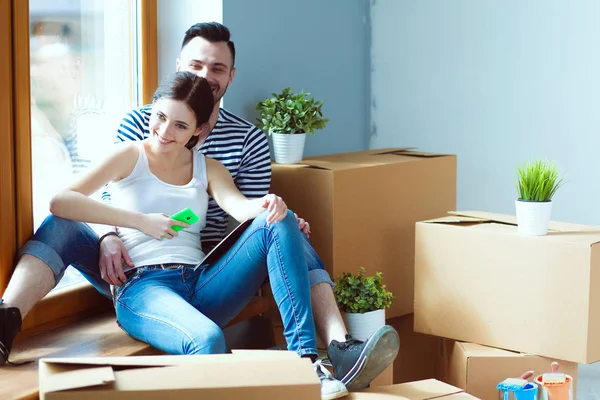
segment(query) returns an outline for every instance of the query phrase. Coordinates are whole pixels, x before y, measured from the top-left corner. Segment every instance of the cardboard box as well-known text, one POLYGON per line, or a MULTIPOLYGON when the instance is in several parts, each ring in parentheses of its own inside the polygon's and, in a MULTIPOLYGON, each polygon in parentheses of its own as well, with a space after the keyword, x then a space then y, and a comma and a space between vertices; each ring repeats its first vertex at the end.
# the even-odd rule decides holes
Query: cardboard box
MULTIPOLYGON (((525 372, 531 370, 535 371, 534 377, 545 372, 550 372, 550 363, 556 360, 538 356, 518 353, 471 343, 459 342, 444 339, 438 361, 438 379, 462 389, 468 393, 485 400, 498 400, 497 384, 507 378, 512 377, 518 377, 525 372)), ((573 377, 575 386, 577 382, 578 364, 565 361, 559 361, 559 370, 573 377)), ((576 386, 572 392, 576 394, 576 386)))
POLYGON ((414 332, 414 315, 410 314, 405 316, 388 319, 386 323, 396 329, 400 338, 400 347, 398 355, 394 361, 393 366, 393 384, 402 383, 433 378, 436 377, 436 364, 441 345, 441 339, 436 337, 414 332))
POLYGON ((399 400, 403 399, 408 400, 420 400, 439 399, 448 400, 477 399, 477 398, 464 392, 460 389, 434 379, 428 379, 419 381, 388 386, 380 386, 375 388, 367 389, 363 391, 350 393, 347 399, 358 400, 375 400, 392 399, 399 400))
POLYGON ((600 228, 588 226, 551 222, 549 235, 539 237, 518 235, 515 217, 481 212, 463 212, 434 220, 417 223, 416 232, 415 277, 415 331, 453 339, 581 363, 590 363, 600 360, 600 228))
POLYGON ((291 209, 310 223, 312 232, 310 240, 333 279, 343 272, 357 273, 361 266, 365 267, 369 275, 379 271, 383 272, 383 281, 396 297, 392 307, 385 312, 388 318, 404 315, 413 312, 414 250, 414 236, 415 222, 436 217, 456 208, 456 156, 416 152, 405 149, 384 149, 307 158, 299 164, 291 165, 273 164, 271 191, 282 197, 291 209))
POLYGON ((248 350, 220 355, 157 356, 125 357, 63 358, 40 359, 40 399, 82 399, 90 400, 103 399, 153 399, 164 398, 191 399, 221 399, 225 400, 281 398, 288 400, 320 399, 320 383, 309 359, 301 358, 291 351, 252 351, 248 350))

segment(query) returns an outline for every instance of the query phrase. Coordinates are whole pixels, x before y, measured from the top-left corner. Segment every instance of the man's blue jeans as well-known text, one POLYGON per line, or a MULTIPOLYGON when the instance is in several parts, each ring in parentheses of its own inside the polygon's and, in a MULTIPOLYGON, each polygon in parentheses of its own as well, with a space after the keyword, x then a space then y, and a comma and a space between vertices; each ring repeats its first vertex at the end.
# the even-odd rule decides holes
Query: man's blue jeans
MULTIPOLYGON (((272 238, 267 240, 267 231, 285 226, 297 236, 302 249, 300 262, 293 261, 294 268, 303 265, 311 286, 321 282, 333 284, 320 259, 304 235, 299 231, 294 217, 291 213, 283 222, 266 228, 264 217, 257 218, 228 253, 216 264, 192 273, 190 270, 140 270, 115 292, 118 318, 121 324, 132 336, 148 341, 127 326, 128 317, 119 317, 127 314, 122 307, 128 307, 125 294, 133 292, 125 289, 144 276, 144 281, 157 282, 166 278, 166 283, 180 282, 173 292, 181 301, 183 293, 188 293, 188 307, 198 306, 202 313, 195 313, 206 322, 199 338, 187 337, 187 341, 180 342, 178 348, 172 349, 169 343, 152 344, 166 351, 175 353, 224 351, 221 332, 215 328, 223 326, 242 310, 267 276, 273 280, 271 264, 267 270, 265 264, 269 259, 270 250, 265 253, 266 248, 273 249, 277 262, 289 257, 287 249, 275 245, 272 238), (263 257, 259 260, 254 258, 255 268, 250 268, 251 263, 242 259, 241 254, 248 257, 263 257), (225 300, 219 293, 233 295, 230 300, 217 303, 218 299, 225 300), (211 344, 201 335, 206 335, 214 339, 211 344), (216 291, 213 282, 220 282, 216 291), (224 290, 230 287, 236 291, 224 290), (235 279, 244 276, 240 281, 235 279), (238 253, 233 254, 235 248, 238 253), (290 228, 295 224, 295 229, 290 228)), ((96 233, 86 224, 64 219, 50 215, 43 223, 30 241, 23 246, 21 253, 33 255, 45 262, 53 270, 57 282, 61 279, 67 266, 73 264, 106 298, 111 296, 109 284, 101 279, 98 264, 98 239, 96 233)), ((300 308, 300 312, 289 306, 300 300, 291 297, 287 308, 282 301, 280 310, 286 309, 284 324, 289 349, 300 352, 313 351, 314 346, 309 341, 308 348, 303 344, 312 328, 303 328, 308 322, 298 318, 297 312, 307 313, 300 308)), ((284 300, 283 294, 287 291, 289 296, 294 293, 288 285, 295 285, 296 278, 284 280, 279 275, 271 283, 276 300, 284 300)), ((151 299, 147 305, 155 308, 156 299, 151 299)), ((177 314, 169 305, 167 315, 177 314)), ((299 250, 294 247, 291 251, 295 254, 299 250)), ((294 270, 292 277, 300 273, 294 270)), ((307 303, 310 309, 310 298, 307 303)), ((313 323, 311 314, 309 320, 313 323)))

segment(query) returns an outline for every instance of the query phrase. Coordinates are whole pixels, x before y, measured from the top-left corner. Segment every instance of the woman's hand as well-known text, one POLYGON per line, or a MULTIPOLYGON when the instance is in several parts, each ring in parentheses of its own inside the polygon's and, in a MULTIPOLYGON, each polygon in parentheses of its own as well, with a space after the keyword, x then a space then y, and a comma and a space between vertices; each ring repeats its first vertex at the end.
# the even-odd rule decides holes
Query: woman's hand
POLYGON ((282 198, 273 194, 267 194, 262 198, 263 202, 262 208, 267 209, 268 215, 266 221, 269 224, 280 221, 284 219, 287 213, 288 208, 282 198))
POLYGON ((171 219, 167 214, 153 213, 151 214, 141 214, 141 221, 137 229, 145 234, 154 238, 154 239, 161 240, 164 238, 171 239, 179 234, 171 227, 175 225, 186 228, 189 226, 187 223, 171 219))
POLYGON ((298 216, 295 212, 294 215, 296 217, 298 224, 300 230, 308 237, 310 237, 310 233, 311 233, 309 224, 305 219, 298 217, 298 216))

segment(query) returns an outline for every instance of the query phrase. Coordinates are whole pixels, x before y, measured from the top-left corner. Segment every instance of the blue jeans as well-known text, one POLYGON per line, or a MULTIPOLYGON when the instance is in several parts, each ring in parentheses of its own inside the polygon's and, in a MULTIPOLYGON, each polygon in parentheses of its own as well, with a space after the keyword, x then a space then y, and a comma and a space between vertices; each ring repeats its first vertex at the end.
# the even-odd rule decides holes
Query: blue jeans
MULTIPOLYGON (((56 285, 61 280, 67 267, 71 265, 77 269, 95 288, 107 298, 111 298, 110 285, 101 278, 99 267, 99 250, 98 235, 85 223, 64 219, 51 214, 45 219, 32 238, 20 250, 19 254, 30 254, 40 259, 50 267, 54 274, 56 285)), ((311 287, 322 282, 326 282, 333 286, 331 279, 325 269, 321 260, 304 234, 302 234, 309 273, 311 287)))
POLYGON ((124 330, 134 337, 168 353, 181 354, 222 353, 226 351, 225 340, 221 329, 243 309, 268 277, 282 318, 288 349, 301 355, 316 354, 316 335, 310 297, 310 284, 304 242, 293 213, 289 211, 287 216, 282 222, 266 225, 266 212, 256 218, 231 248, 215 264, 196 269, 183 266, 170 270, 138 268, 121 287, 116 288, 114 297, 117 319, 124 330))
MULTIPOLYGON (((97 234, 85 223, 68 220, 50 215, 46 219, 36 232, 32 239, 21 248, 20 253, 33 255, 46 263, 53 270, 57 284, 69 265, 73 265, 94 287, 107 297, 111 297, 110 285, 101 278, 98 265, 99 251, 97 234)), ((320 259, 310 244, 305 235, 300 233, 311 287, 322 282, 326 282, 334 286, 320 259)), ((222 316, 209 314, 215 324, 221 327, 231 320, 236 314, 224 307, 222 316)), ((116 296, 121 296, 126 286, 139 278, 138 274, 143 275, 144 271, 140 270, 125 283, 122 287, 117 289, 116 296)), ((248 233, 256 229, 255 224, 264 223, 264 218, 257 218, 238 241, 236 247, 248 233)), ((205 273, 216 270, 214 265, 202 270, 197 270, 196 274, 205 273)), ((248 285, 248 289, 254 294, 258 288, 248 282, 241 282, 248 285)), ((240 311, 246 305, 250 298, 249 296, 245 301, 240 301, 240 311)), ((173 270, 167 271, 147 271, 148 274, 155 275, 154 272, 167 272, 168 276, 173 270)), ((184 279, 184 274, 189 274, 188 270, 180 272, 180 281, 184 279)), ((229 306, 235 311, 238 307, 229 306)), ((264 267, 267 260, 262 259, 264 267)), ((266 272, 261 283, 267 275, 266 272)), ((222 262, 227 257, 223 257, 222 262)), ((187 279, 191 279, 186 275, 187 279)))

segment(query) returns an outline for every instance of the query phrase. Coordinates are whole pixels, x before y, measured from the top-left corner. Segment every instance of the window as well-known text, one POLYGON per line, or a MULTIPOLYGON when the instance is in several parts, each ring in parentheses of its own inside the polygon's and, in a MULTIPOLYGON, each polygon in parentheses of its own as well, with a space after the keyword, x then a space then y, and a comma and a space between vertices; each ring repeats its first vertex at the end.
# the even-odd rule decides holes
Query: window
MULTIPOLYGON (((116 137, 116 127, 126 112, 148 100, 148 92, 156 87, 156 0, 1 0, 3 29, 7 28, 8 32, 1 31, 0 52, 9 55, 7 63, 0 62, 0 82, 13 82, 7 104, 0 102, 0 114, 10 116, 6 124, 12 137, 3 139, 10 150, 1 150, 9 158, 0 161, 11 169, 0 174, 1 204, 0 239, 3 252, 13 257, 17 246, 23 244, 49 213, 49 200, 56 191, 72 182, 99 157, 106 153, 116 137), (11 147, 14 151, 14 159, 10 157, 11 147), (17 240, 7 238, 11 233, 17 240)), ((73 268, 69 268, 65 277, 57 288, 33 310, 29 325, 39 325, 54 319, 82 312, 94 305, 98 297, 95 293, 88 296, 93 290, 73 268), (49 306, 57 309, 59 302, 61 310, 54 310, 44 318, 39 310, 49 306)), ((13 267, 5 255, 0 261, 0 290, 4 290, 13 267)))
MULTIPOLYGON (((114 141, 119 120, 136 104, 137 74, 133 73, 136 65, 135 54, 130 49, 136 47, 135 39, 136 23, 134 8, 131 2, 116 0, 75 0, 52 2, 45 0, 30 0, 30 58, 32 189, 34 231, 49 214, 48 206, 50 198, 56 191, 69 185, 99 157, 105 154, 114 141)), ((74 268, 68 268, 64 278, 54 290, 59 290, 85 280, 74 268)))

